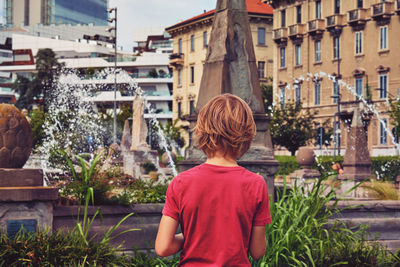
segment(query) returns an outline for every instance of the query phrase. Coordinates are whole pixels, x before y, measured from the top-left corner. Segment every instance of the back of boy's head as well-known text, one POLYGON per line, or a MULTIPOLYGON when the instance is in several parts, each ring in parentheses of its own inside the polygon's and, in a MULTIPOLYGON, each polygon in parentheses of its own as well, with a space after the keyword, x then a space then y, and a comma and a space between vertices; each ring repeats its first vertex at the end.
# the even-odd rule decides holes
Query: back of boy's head
POLYGON ((195 135, 198 146, 208 157, 213 157, 218 152, 224 156, 228 156, 233 159, 238 159, 248 150, 253 139, 256 133, 256 127, 251 110, 247 103, 240 98, 231 94, 224 94, 215 97, 208 102, 201 110, 198 116, 197 123, 195 130, 195 135))

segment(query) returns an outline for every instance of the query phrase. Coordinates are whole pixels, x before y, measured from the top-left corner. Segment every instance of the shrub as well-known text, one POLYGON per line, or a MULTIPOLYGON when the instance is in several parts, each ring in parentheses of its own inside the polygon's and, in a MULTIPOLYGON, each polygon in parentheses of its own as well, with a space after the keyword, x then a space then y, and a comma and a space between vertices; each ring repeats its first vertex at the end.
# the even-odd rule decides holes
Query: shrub
POLYGON ((287 175, 293 172, 298 169, 300 169, 300 165, 298 164, 295 156, 275 156, 275 158, 279 163, 279 171, 275 174, 278 175, 287 175))
MULTIPOLYGON (((371 157, 372 165, 372 174, 376 176, 379 180, 388 181, 395 181, 396 177, 400 174, 400 158, 395 156, 380 156, 376 157, 371 157)), ((331 167, 334 162, 339 162, 342 166, 344 158, 343 156, 337 156, 335 161, 334 156, 319 156, 314 164, 312 168, 318 170, 322 174, 328 174, 333 172, 331 167)), ((280 168, 277 175, 287 175, 291 173, 296 169, 300 169, 300 165, 297 162, 295 156, 275 156, 275 158, 280 164, 280 168)))
POLYGON ((20 231, 14 239, 9 238, 3 233, 0 234, 0 266, 92 266, 130 266, 129 257, 117 254, 117 249, 111 247, 106 243, 100 243, 93 241, 89 241, 87 245, 77 230, 68 232, 58 231, 53 233, 46 231, 35 233, 27 233, 20 231))
POLYGON ((155 165, 151 162, 145 162, 141 164, 141 167, 144 169, 145 173, 149 173, 151 171, 157 171, 157 169, 155 165))

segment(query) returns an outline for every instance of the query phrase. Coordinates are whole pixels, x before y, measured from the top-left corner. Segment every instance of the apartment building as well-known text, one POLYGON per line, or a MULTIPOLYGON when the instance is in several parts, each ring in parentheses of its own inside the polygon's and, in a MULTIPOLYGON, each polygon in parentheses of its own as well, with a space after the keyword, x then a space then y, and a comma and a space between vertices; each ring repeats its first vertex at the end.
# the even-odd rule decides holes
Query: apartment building
MULTIPOLYGON (((369 149, 372 155, 394 155, 398 153, 393 143, 397 137, 392 134, 393 129, 388 112, 388 99, 398 97, 400 85, 400 49, 400 0, 385 1, 371 0, 309 0, 279 1, 269 0, 268 2, 274 7, 273 38, 275 44, 273 49, 274 67, 273 81, 274 89, 274 100, 282 105, 287 101, 301 101, 304 108, 318 111, 318 123, 330 120, 336 132, 336 145, 341 148, 342 156, 348 136, 348 122, 352 115, 353 108, 359 104, 361 98, 376 109, 376 113, 366 112, 364 117, 369 149), (340 121, 334 119, 340 113, 340 121), (342 82, 336 82, 339 77, 342 82)), ((328 153, 333 153, 333 146, 328 153)), ((321 134, 321 128, 316 129, 321 134)))
MULTIPOLYGON (((192 113, 195 107, 197 99, 209 41, 215 10, 212 10, 166 28, 166 31, 173 37, 173 53, 170 57, 170 65, 173 69, 173 119, 181 118, 192 113)), ((272 24, 273 8, 268 4, 264 3, 260 0, 246 0, 252 34, 260 81, 263 83, 268 83, 268 77, 272 77, 273 71, 272 55, 273 51, 272 30, 272 24)), ((189 137, 185 132, 184 136, 187 141, 189 137)))
MULTIPOLYGON (((49 48, 54 51, 59 62, 64 64, 67 69, 77 70, 80 74, 78 84, 98 85, 98 90, 94 98, 90 99, 99 106, 112 107, 114 99, 114 75, 101 78, 93 78, 89 71, 94 72, 95 70, 114 69, 114 48, 105 42, 82 39, 72 41, 18 34, 14 33, 7 40, 7 51, 11 56, 7 55, 6 59, 0 64, 0 102, 13 102, 15 98, 11 88, 18 75, 31 79, 36 70, 34 57, 41 48, 49 48)), ((165 53, 145 52, 139 56, 135 56, 131 53, 117 50, 117 68, 125 71, 131 78, 121 79, 117 78, 117 103, 132 103, 135 93, 129 89, 131 83, 135 82, 143 91, 145 97, 157 114, 149 114, 146 110, 145 118, 155 117, 163 123, 172 120, 172 76, 169 71, 169 55, 165 53)))

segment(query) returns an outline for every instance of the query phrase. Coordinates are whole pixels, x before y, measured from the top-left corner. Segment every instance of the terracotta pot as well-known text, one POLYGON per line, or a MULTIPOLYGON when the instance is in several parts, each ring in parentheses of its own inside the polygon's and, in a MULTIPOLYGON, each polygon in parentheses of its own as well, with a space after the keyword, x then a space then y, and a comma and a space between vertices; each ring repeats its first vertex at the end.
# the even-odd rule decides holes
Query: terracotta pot
POLYGON ((296 160, 297 158, 297 161, 303 169, 311 169, 311 168, 315 161, 315 155, 313 149, 308 147, 300 147, 297 153, 296 160))

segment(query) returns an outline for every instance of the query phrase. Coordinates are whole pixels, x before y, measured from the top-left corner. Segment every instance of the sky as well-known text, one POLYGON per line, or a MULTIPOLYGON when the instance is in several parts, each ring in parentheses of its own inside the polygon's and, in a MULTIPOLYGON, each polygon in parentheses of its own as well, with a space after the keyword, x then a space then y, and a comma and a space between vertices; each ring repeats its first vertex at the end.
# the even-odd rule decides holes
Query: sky
POLYGON ((133 44, 133 32, 135 28, 160 27, 158 26, 168 27, 202 13, 206 10, 214 9, 216 5, 216 0, 109 0, 109 7, 117 7, 118 19, 118 26, 117 41, 119 46, 122 46, 124 51, 132 51, 133 44))
MULTIPOLYGON (((207 11, 215 8, 216 4, 216 0, 109 0, 109 7, 117 7, 118 18, 118 26, 117 41, 119 46, 122 46, 124 51, 132 51, 133 44, 133 32, 135 28, 161 27, 160 26, 166 27, 171 26, 179 22, 200 14, 207 10, 207 11)), ((0 19, 2 23, 4 19, 3 14, 3 0, 0 0, 0 19)))

